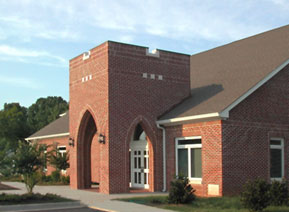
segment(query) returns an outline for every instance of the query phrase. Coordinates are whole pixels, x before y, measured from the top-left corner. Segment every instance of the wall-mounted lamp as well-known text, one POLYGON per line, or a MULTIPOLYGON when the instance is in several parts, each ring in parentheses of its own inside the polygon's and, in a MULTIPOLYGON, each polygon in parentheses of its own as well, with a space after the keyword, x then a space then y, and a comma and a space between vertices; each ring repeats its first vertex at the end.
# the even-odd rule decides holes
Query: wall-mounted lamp
POLYGON ((69 138, 69 146, 75 147, 74 146, 74 139, 70 137, 69 138))
POLYGON ((99 143, 101 143, 105 144, 105 135, 101 134, 99 134, 99 140, 98 138, 99 143))

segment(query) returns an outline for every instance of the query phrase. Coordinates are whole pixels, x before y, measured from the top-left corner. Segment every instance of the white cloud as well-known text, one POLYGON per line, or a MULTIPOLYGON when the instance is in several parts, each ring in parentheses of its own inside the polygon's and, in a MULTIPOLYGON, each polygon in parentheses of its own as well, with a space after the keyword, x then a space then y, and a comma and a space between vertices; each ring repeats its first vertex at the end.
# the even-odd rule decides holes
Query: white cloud
MULTIPOLYGON (((112 34, 118 33, 136 37, 140 35, 148 35, 187 41, 202 39, 211 41, 224 42, 235 40, 275 27, 266 22, 268 16, 286 16, 288 21, 288 14, 280 10, 269 11, 271 4, 288 5, 288 0, 266 0, 267 4, 261 4, 257 1, 246 0, 242 1, 237 0, 225 1, 201 0, 173 0, 169 1, 163 0, 149 0, 141 2, 130 0, 124 0, 120 1, 112 0, 96 0, 84 1, 68 0, 32 1, 28 0, 15 2, 6 0, 2 2, 2 8, 10 8, 7 10, 0 10, 0 23, 4 24, 8 35, 18 36, 25 41, 31 41, 34 37, 44 39, 65 41, 67 40, 76 42, 82 39, 87 39, 86 42, 92 40, 95 36, 93 33, 101 34, 101 29, 113 30, 112 34)), ((125 42, 131 40, 123 38, 125 42)))
POLYGON ((133 43, 134 41, 134 36, 128 35, 121 35, 123 36, 119 36, 119 41, 125 43, 133 43))
POLYGON ((0 45, 0 53, 1 57, 0 60, 11 61, 16 61, 26 63, 34 63, 43 65, 54 66, 60 66, 64 67, 67 66, 68 62, 66 59, 56 55, 54 55, 45 51, 37 51, 29 49, 23 49, 10 46, 6 45, 0 45))
POLYGON ((9 16, 0 16, 0 23, 5 30, 6 36, 4 37, 17 37, 23 41, 30 41, 34 38, 43 38, 49 40, 56 40, 75 41, 80 39, 81 37, 77 31, 72 30, 69 26, 56 24, 39 20, 29 17, 22 17, 17 15, 13 16, 7 15, 9 16))
POLYGON ((275 4, 280 5, 284 6, 284 5, 288 6, 289 3, 288 0, 270 0, 275 4))
POLYGON ((7 84, 14 87, 20 87, 33 89, 37 89, 41 87, 39 84, 32 80, 28 78, 11 77, 4 76, 0 76, 0 83, 7 84))

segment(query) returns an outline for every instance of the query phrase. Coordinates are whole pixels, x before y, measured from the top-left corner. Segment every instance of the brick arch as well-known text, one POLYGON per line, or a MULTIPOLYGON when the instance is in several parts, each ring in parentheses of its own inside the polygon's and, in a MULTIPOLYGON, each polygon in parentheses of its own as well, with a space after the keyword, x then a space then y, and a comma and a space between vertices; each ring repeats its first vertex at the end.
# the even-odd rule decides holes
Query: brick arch
POLYGON ((95 120, 92 114, 89 110, 86 110, 83 114, 80 122, 78 131, 77 136, 77 175, 78 189, 83 189, 92 187, 91 186, 91 147, 92 141, 97 131, 97 126, 95 122, 95 120))
POLYGON ((126 144, 125 142, 127 152, 126 156, 127 162, 126 161, 127 179, 127 183, 129 186, 130 169, 129 154, 130 142, 131 142, 137 125, 140 124, 147 136, 147 140, 149 148, 149 191, 153 192, 154 190, 155 192, 155 156, 154 151, 156 147, 156 137, 154 133, 153 128, 150 122, 143 116, 138 116, 138 117, 134 119, 128 129, 126 137, 126 144))

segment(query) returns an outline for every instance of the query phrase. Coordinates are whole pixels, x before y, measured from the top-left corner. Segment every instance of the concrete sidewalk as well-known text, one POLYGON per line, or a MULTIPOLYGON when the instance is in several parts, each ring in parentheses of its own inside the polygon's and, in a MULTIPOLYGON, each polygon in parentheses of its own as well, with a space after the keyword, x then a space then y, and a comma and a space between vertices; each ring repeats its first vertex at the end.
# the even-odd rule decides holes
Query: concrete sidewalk
MULTIPOLYGON (((81 190, 74 190, 67 186, 37 186, 34 188, 34 192, 43 194, 50 193, 56 194, 64 197, 76 200, 80 200, 84 204, 90 207, 100 209, 104 209, 109 211, 130 212, 148 212, 146 211, 155 212, 164 212, 169 210, 160 209, 153 207, 138 204, 119 201, 112 199, 122 198, 126 198, 142 196, 163 195, 167 195, 159 192, 151 193, 138 193, 120 194, 116 194, 108 195, 89 191, 81 190)), ((26 189, 24 183, 14 182, 1 182, 1 183, 20 189, 18 190, 10 190, 0 191, 1 194, 3 192, 8 193, 21 194, 26 193, 26 189)))

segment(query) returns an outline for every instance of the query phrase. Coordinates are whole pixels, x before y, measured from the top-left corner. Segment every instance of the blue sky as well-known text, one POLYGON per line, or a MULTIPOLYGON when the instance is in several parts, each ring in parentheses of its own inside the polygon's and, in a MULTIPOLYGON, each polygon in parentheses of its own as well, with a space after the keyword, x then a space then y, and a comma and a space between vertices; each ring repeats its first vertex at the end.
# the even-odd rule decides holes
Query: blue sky
POLYGON ((69 72, 68 63, 70 59, 98 45, 107 40, 111 40, 134 44, 184 53, 193 54, 258 33, 289 24, 289 0, 166 0, 148 0, 144 1, 130 0, 44 0, 0 0, 0 109, 2 109, 5 102, 17 102, 27 107, 36 101, 39 97, 54 96, 60 96, 69 101, 69 72))

